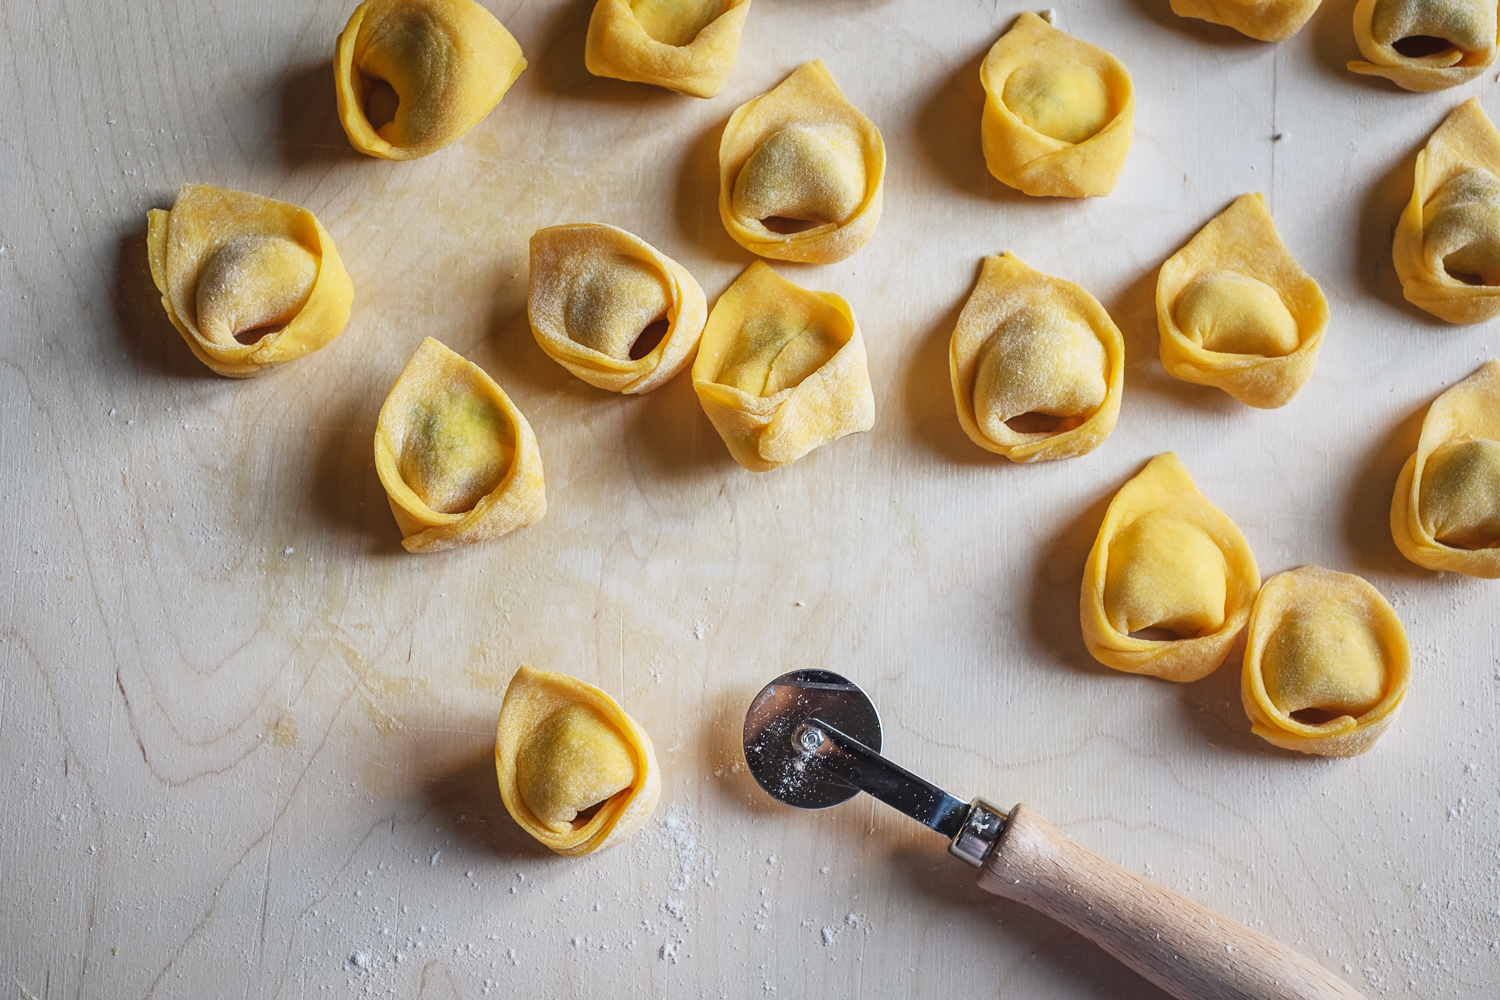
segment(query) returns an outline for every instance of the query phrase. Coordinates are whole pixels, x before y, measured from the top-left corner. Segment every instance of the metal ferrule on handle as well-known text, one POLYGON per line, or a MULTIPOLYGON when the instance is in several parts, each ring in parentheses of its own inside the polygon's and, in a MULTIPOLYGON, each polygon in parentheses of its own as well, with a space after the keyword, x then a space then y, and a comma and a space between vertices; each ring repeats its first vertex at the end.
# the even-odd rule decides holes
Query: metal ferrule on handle
POLYGON ((974 867, 981 867, 1002 835, 1008 817, 1006 813, 980 798, 975 798, 970 805, 968 813, 962 826, 950 841, 949 852, 974 867))

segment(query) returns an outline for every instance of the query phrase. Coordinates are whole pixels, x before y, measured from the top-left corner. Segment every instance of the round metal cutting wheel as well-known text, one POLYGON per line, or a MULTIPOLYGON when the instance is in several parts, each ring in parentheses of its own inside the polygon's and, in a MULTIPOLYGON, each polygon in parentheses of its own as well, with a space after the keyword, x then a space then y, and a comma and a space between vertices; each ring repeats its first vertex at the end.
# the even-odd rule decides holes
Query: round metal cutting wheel
POLYGON ((762 788, 776 800, 799 808, 820 809, 837 805, 859 793, 859 789, 838 781, 810 762, 807 751, 793 742, 800 728, 810 719, 819 719, 878 752, 881 746, 881 725, 875 706, 859 687, 842 676, 826 670, 804 669, 783 674, 766 685, 753 701, 746 715, 743 738, 744 755, 750 771, 762 788))

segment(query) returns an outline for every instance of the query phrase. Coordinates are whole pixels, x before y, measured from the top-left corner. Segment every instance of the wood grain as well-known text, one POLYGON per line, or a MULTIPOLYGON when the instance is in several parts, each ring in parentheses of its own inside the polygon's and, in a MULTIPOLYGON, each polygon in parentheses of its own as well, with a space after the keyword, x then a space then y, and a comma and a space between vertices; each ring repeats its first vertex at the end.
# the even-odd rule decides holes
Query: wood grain
POLYGON ((737 738, 747 702, 768 678, 798 666, 832 666, 858 680, 883 710, 887 753, 956 793, 1036 803, 1069 836, 1318 960, 1368 997, 1480 997, 1500 978, 1499 628, 1493 582, 1437 577, 1402 561, 1384 527, 1391 489, 1429 399, 1500 350, 1492 326, 1448 329, 1402 303, 1388 252, 1416 149, 1452 106, 1475 92, 1499 114, 1492 75, 1447 94, 1414 95, 1350 74, 1349 4, 1329 1, 1297 37, 1270 47, 1173 16, 1160 0, 1065 3, 1060 26, 1118 54, 1138 85, 1137 138, 1115 194, 1083 203, 1026 200, 988 178, 980 154, 978 60, 1021 7, 894 0, 756 0, 729 87, 710 102, 589 76, 582 63, 589 0, 485 0, 521 44, 531 65, 492 115, 456 145, 414 163, 383 163, 352 153, 335 119, 330 55, 350 2, 0 0, 0 577, 0 986, 34 998, 744 996, 1161 998, 1161 992, 1061 925, 983 893, 933 836, 868 800, 814 815, 775 807, 742 771, 737 738), (541 225, 594 220, 628 228, 687 266, 712 300, 752 259, 725 236, 715 208, 717 134, 733 109, 816 57, 883 132, 889 156, 884 216, 870 245, 844 263, 783 272, 850 301, 865 331, 878 423, 763 477, 733 464, 682 377, 640 400, 589 389, 544 356, 525 325, 526 239, 541 225), (1249 733, 1232 664, 1187 687, 1112 673, 1087 658, 1075 611, 1082 564, 1110 494, 1154 454, 1170 448, 1245 533, 1265 574, 1307 562, 1364 574, 1393 601, 1413 640, 1413 685, 1401 720, 1368 756, 1318 761, 1271 749, 1249 733), (237 384, 207 374, 167 323, 145 265, 145 216, 187 180, 239 187, 308 206, 332 233, 356 287, 353 321, 331 346, 268 377, 237 384), (959 430, 947 381, 946 341, 983 256, 1007 250, 1098 295, 1127 337, 1126 384, 1118 430, 1085 459, 1020 469, 974 448, 959 430), (547 471, 548 517, 491 546, 420 559, 404 553, 371 464, 378 406, 407 357, 430 334, 489 370, 532 421, 547 471), (1162 373, 1151 306, 1155 268, 1206 220, 1248 190, 1263 190, 1287 245, 1327 292, 1334 318, 1313 380, 1287 408, 1261 413, 1162 373), (663 805, 641 836, 603 855, 569 863, 542 853, 503 814, 488 760, 502 690, 517 663, 569 672, 609 690, 652 733, 664 770, 663 805))
POLYGON ((1190 899, 1122 869, 1066 838, 1028 806, 1018 804, 1009 814, 1001 837, 982 866, 977 882, 982 889, 1029 906, 1089 938, 1178 1000, 1364 1000, 1358 993, 1322 967, 1284 945, 1190 899))

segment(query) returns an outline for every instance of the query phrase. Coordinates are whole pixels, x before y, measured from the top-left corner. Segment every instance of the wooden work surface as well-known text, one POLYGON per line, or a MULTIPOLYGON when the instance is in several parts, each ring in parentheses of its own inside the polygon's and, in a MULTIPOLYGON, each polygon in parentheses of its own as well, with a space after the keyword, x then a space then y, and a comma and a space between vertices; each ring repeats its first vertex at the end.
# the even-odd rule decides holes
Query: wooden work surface
POLYGON ((1299 947, 1373 998, 1475 998, 1500 981, 1500 583, 1422 572, 1399 557, 1386 528, 1390 492, 1430 398, 1500 350, 1495 324, 1450 328, 1403 304, 1389 246, 1419 145, 1458 101, 1476 92, 1500 113, 1495 77, 1427 96, 1349 74, 1351 0, 1330 0, 1296 38, 1270 46, 1169 14, 1165 0, 1072 0, 1059 25, 1118 54, 1139 88, 1135 143, 1115 194, 1086 202, 1028 200, 988 178, 979 152, 979 59, 1022 7, 995 3, 755 0, 729 87, 711 102, 587 75, 581 58, 589 0, 489 0, 531 63, 497 111, 454 146, 414 163, 387 163, 352 153, 335 118, 330 54, 351 2, 0 0, 0 500, 0 995, 27 998, 915 997, 1161 998, 1071 932, 982 893, 938 837, 866 798, 821 814, 776 806, 743 771, 739 727, 751 695, 782 670, 826 665, 864 684, 883 713, 888 753, 959 795, 1030 804, 1084 845, 1299 947), (629 229, 688 266, 713 300, 752 258, 726 237, 715 211, 717 137, 731 110, 817 56, 883 132, 890 156, 883 219, 869 247, 834 267, 776 266, 795 281, 846 296, 865 330, 878 424, 764 476, 734 465, 682 376, 645 399, 592 390, 541 354, 526 325, 527 237, 544 224, 601 220, 629 229), (1076 607, 1083 562, 1110 495, 1152 455, 1170 448, 1247 535, 1265 575, 1308 562, 1366 575, 1405 619, 1416 659, 1403 717, 1368 756, 1328 761, 1275 750, 1252 735, 1238 698, 1239 646, 1209 679, 1183 687, 1100 668, 1082 647, 1076 607), (211 376, 168 325, 146 267, 145 216, 189 180, 251 190, 310 207, 333 235, 355 284, 355 312, 345 333, 322 352, 248 383, 211 376), (979 450, 960 433, 947 379, 947 339, 984 255, 1005 250, 1095 292, 1126 333, 1128 374, 1118 429, 1087 458, 1020 468, 979 450), (492 373, 529 417, 541 444, 550 506, 545 520, 495 543, 425 558, 405 554, 372 464, 372 430, 385 391, 423 336, 435 336, 492 373), (1288 246, 1328 293, 1333 319, 1314 378, 1288 407, 1262 412, 1165 376, 1157 359, 1152 293, 1158 264, 1237 194, 1263 190, 1288 246), (634 840, 594 858, 560 860, 527 839, 503 812, 491 764, 493 726, 508 677, 520 663, 572 673, 611 691, 654 737, 665 780, 656 816, 634 840))

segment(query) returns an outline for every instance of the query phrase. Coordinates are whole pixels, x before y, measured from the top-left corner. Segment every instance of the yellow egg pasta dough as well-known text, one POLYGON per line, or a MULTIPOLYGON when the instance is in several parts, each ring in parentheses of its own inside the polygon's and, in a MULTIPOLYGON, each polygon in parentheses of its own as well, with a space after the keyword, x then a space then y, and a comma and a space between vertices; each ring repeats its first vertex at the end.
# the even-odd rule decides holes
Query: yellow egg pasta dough
POLYGON ((426 156, 460 138, 490 113, 527 65, 517 41, 491 13, 473 0, 366 0, 356 8, 337 41, 334 65, 339 118, 353 147, 367 154, 393 161, 426 156), (373 87, 382 82, 395 94, 394 117, 376 127, 367 115, 373 87))
POLYGON ((719 214, 729 235, 746 250, 771 259, 828 264, 847 258, 869 242, 880 216, 886 155, 879 129, 846 99, 821 59, 802 65, 774 89, 740 106, 728 120, 720 144, 719 214))
POLYGON ((1384 597, 1363 578, 1310 565, 1271 576, 1255 599, 1249 622, 1241 685, 1242 701, 1254 733, 1276 746, 1309 754, 1346 757, 1366 752, 1391 724, 1408 688, 1411 653, 1402 623, 1384 597))
POLYGON ((689 97, 712 98, 721 91, 734 67, 742 31, 752 0, 598 0, 592 12, 585 43, 585 66, 594 75, 660 86, 689 97))
POLYGON ((1096 299, 1078 285, 1035 271, 1012 254, 986 257, 978 284, 963 307, 950 341, 950 374, 959 420, 968 437, 981 447, 1019 463, 1075 457, 1095 449, 1115 427, 1122 392, 1124 347, 1122 334, 1096 299))
POLYGON ((531 237, 528 312, 533 335, 545 353, 579 378, 599 388, 629 394, 647 393, 668 381, 690 363, 707 318, 706 300, 701 288, 686 269, 627 231, 603 224, 572 224, 541 229, 531 237), (663 322, 667 328, 657 343, 647 344, 646 331, 663 322))
POLYGON ((1218 387, 1242 402, 1261 408, 1280 407, 1289 401, 1311 376, 1329 319, 1328 304, 1319 286, 1296 262, 1282 242, 1260 193, 1242 195, 1161 266, 1156 291, 1160 359, 1167 372, 1180 380, 1218 387))
POLYGON ((540 519, 546 511, 543 471, 537 443, 528 421, 499 386, 482 370, 432 338, 425 339, 408 362, 387 397, 379 415, 374 443, 376 469, 409 552, 436 551, 495 538, 540 519))
POLYGON ((1399 550, 1412 562, 1429 569, 1451 571, 1482 578, 1500 578, 1500 361, 1492 359, 1469 377, 1446 390, 1431 404, 1423 422, 1417 450, 1406 462, 1397 481, 1390 516, 1392 535, 1399 550))
POLYGON ((329 234, 309 210, 258 195, 204 185, 182 184, 172 209, 149 211, 147 242, 150 269, 168 317, 196 357, 219 375, 249 378, 315 351, 334 339, 347 324, 352 304, 352 284, 329 234))
POLYGON ((1397 224, 1393 246, 1394 265, 1407 301, 1450 323, 1469 324, 1485 321, 1500 313, 1500 175, 1500 135, 1476 99, 1471 97, 1451 112, 1416 157, 1412 195, 1397 224))
POLYGON ((1089 652, 1102 664, 1124 672, 1147 674, 1175 681, 1195 681, 1218 668, 1246 623, 1260 580, 1254 556, 1237 526, 1202 495, 1174 453, 1160 453, 1118 491, 1111 502, 1086 563, 1080 603, 1083 636, 1089 652))
POLYGON ((541 671, 522 665, 507 689, 497 725, 495 757, 499 787, 505 807, 520 827, 554 852, 566 856, 580 856, 613 846, 638 831, 654 811, 660 794, 660 775, 651 739, 644 729, 604 691, 563 673, 541 671))
POLYGON ((1083 197, 1108 195, 1115 187, 1133 138, 1134 88, 1127 70, 1114 56, 1055 28, 1034 13, 1025 12, 991 49, 981 67, 981 82, 987 95, 981 125, 982 148, 989 172, 1006 185, 1033 196, 1083 197))
POLYGON ((1271 42, 1283 40, 1298 32, 1321 4, 1322 0, 1171 0, 1171 8, 1178 16, 1200 19, 1230 27, 1251 38, 1271 42))
POLYGON ((1500 19, 1498 0, 1357 0, 1353 16, 1355 40, 1364 59, 1348 62, 1348 69, 1359 74, 1385 77, 1407 91, 1429 92, 1456 86, 1474 79, 1494 62, 1497 48, 1497 23, 1500 19))
POLYGON ((794 461, 818 447, 850 433, 868 430, 874 425, 874 402, 863 341, 857 322, 845 299, 831 293, 810 291, 780 277, 765 262, 756 261, 722 294, 711 311, 692 370, 693 386, 704 409, 736 461, 753 472, 767 471, 794 461))

